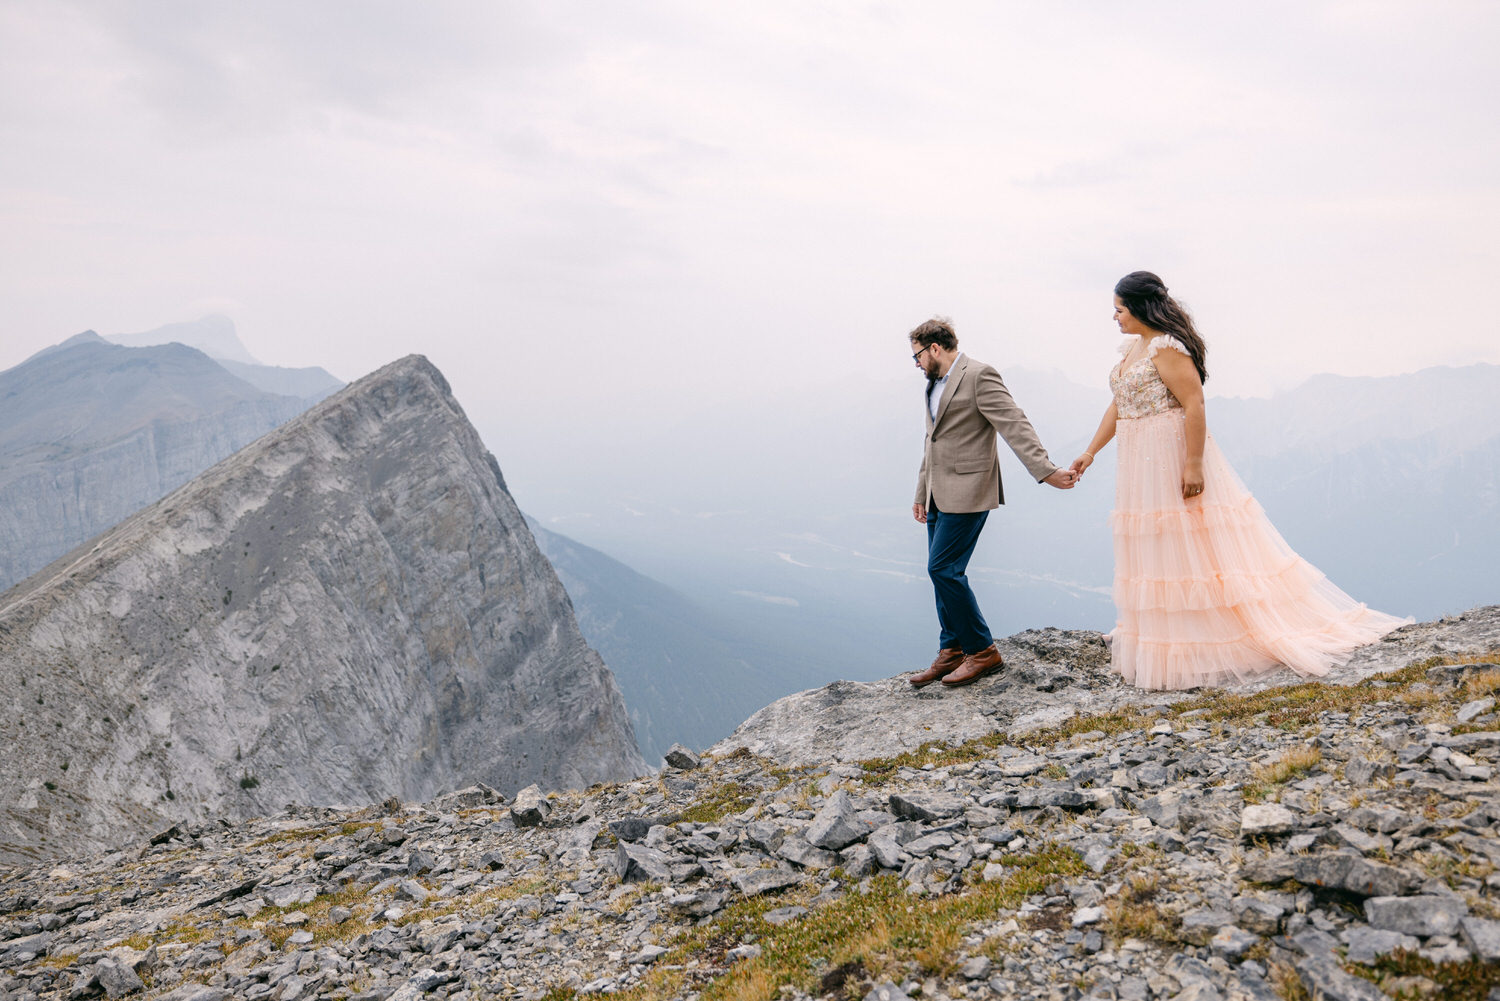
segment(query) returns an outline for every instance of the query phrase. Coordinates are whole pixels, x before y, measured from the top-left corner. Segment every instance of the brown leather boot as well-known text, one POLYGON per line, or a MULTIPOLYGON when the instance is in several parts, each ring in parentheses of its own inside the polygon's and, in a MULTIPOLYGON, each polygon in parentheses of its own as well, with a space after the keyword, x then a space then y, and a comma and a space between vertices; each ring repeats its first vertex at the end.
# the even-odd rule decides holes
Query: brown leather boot
POLYGON ((966 656, 958 669, 941 679, 945 686, 955 687, 971 683, 1001 667, 1003 663, 1001 655, 994 644, 986 649, 966 656))
POLYGON ((909 678, 910 685, 919 688, 943 678, 960 666, 964 659, 964 655, 961 649, 942 649, 930 667, 924 671, 909 678))

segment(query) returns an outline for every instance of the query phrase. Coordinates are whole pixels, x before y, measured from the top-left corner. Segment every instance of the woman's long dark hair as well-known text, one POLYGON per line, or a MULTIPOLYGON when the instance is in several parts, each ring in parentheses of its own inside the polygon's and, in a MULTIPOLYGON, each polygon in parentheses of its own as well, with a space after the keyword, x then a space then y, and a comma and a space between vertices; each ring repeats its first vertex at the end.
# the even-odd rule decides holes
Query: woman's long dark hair
POLYGON ((1135 271, 1120 279, 1113 291, 1134 317, 1149 328, 1173 336, 1186 347, 1202 382, 1206 382, 1207 376, 1205 360, 1206 346, 1187 311, 1168 294, 1168 289, 1158 276, 1148 271, 1135 271))

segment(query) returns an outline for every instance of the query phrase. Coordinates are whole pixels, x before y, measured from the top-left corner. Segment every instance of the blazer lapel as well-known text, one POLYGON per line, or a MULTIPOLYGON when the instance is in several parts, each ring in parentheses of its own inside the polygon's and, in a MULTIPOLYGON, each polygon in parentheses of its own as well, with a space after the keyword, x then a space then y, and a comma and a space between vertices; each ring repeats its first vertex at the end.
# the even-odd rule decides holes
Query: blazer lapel
POLYGON ((950 373, 938 406, 936 418, 932 423, 934 427, 940 423, 953 396, 963 378, 968 362, 967 354, 956 360, 950 373))

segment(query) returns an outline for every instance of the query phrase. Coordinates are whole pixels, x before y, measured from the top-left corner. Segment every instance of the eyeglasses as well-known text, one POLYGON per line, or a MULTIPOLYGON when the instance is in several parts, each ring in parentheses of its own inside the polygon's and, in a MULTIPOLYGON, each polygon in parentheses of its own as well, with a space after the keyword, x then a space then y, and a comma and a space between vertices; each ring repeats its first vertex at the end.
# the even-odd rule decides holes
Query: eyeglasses
POLYGON ((917 352, 912 355, 914 363, 920 363, 921 356, 929 349, 935 345, 930 344, 925 346, 917 352))

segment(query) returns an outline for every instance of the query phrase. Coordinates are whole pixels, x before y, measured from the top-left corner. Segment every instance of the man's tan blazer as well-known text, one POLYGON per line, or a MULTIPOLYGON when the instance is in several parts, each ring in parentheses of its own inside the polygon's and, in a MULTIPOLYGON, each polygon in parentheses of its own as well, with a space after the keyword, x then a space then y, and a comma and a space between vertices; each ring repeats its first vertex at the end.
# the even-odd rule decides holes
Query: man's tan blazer
POLYGON ((934 418, 924 399, 924 411, 927 415, 927 432, 915 503, 950 513, 972 513, 994 509, 1004 503, 995 433, 999 433, 1038 483, 1058 468, 1049 457, 1021 408, 1016 404, 996 369, 962 354, 953 363, 934 418))

